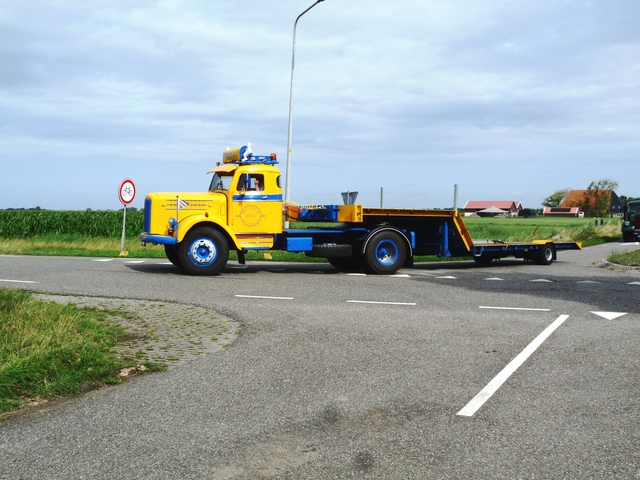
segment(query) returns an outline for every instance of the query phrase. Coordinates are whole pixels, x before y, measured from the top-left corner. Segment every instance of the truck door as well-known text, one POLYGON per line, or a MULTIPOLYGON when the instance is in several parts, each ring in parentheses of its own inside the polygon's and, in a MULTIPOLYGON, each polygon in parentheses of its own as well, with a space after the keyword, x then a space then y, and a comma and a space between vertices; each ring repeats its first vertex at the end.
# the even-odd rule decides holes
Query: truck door
POLYGON ((280 233, 282 229, 282 194, 275 178, 271 175, 260 173, 243 173, 236 176, 238 180, 233 189, 231 206, 229 219, 236 234, 269 234, 280 233))

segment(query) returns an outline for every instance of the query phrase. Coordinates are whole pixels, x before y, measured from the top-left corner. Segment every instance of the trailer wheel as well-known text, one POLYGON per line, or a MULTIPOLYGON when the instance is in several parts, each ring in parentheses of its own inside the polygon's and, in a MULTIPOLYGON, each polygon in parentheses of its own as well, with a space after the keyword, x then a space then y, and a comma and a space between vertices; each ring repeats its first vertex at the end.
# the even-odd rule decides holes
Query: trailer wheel
POLYGON ((406 248, 404 240, 398 233, 391 231, 382 231, 373 235, 367 245, 363 257, 363 265, 368 272, 379 274, 391 274, 396 272, 401 268, 405 261, 406 253, 406 248))
POLYGON ((179 268, 182 268, 179 257, 177 245, 164 245, 166 257, 173 265, 179 268))
POLYGON ((205 227, 201 227, 193 230, 188 233, 178 247, 178 254, 180 263, 183 269, 188 273, 192 275, 211 275, 219 272, 226 265, 229 254, 229 248, 228 243, 222 234, 213 228, 205 227))
POLYGON ((538 265, 550 265, 553 261, 555 254, 555 250, 552 244, 546 244, 538 249, 536 253, 535 262, 538 265))
POLYGON ((327 259, 330 264, 337 269, 343 272, 351 273, 360 270, 361 266, 359 259, 354 257, 347 257, 349 258, 341 257, 329 257, 327 259))

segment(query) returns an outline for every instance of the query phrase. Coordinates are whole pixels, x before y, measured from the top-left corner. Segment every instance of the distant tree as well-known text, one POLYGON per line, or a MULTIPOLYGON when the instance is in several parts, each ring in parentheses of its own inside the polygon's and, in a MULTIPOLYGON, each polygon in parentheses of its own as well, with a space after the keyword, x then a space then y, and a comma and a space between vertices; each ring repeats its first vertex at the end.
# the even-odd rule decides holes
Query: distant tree
POLYGON ((630 201, 640 200, 640 197, 629 197, 622 195, 619 196, 619 197, 622 203, 625 204, 630 201))
POLYGON ((585 212, 585 216, 592 217, 603 217, 609 214, 611 206, 611 192, 618 187, 618 182, 608 179, 603 179, 591 182, 587 190, 583 200, 580 205, 580 209, 585 212))
POLYGON ((569 195, 570 189, 566 189, 558 190, 543 200, 542 205, 546 207, 556 207, 560 206, 566 197, 569 195))

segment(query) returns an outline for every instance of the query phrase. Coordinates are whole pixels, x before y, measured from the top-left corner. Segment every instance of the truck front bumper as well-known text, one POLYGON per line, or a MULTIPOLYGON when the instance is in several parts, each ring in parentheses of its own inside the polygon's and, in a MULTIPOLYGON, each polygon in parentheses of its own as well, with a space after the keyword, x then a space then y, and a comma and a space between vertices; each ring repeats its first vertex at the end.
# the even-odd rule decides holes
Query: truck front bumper
POLYGON ((176 245, 178 242, 176 238, 171 236, 161 235, 154 235, 146 233, 142 233, 140 236, 140 241, 142 246, 146 246, 147 243, 167 245, 176 245))

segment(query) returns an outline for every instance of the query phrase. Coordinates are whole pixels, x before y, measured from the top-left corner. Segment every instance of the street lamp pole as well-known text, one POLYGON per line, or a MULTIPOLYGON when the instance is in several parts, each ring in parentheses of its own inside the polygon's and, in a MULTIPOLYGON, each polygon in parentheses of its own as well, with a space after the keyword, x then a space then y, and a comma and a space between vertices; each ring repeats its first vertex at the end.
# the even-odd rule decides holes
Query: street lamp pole
MULTIPOLYGON (((287 152, 286 163, 285 190, 285 205, 290 199, 290 181, 291 161, 292 139, 292 116, 293 94, 294 69, 295 65, 295 54, 296 32, 297 24, 300 18, 319 3, 325 0, 315 0, 317 1, 300 14, 296 19, 294 24, 293 33, 292 56, 291 73, 290 90, 289 107, 288 130, 287 152)), ((289 221, 285 219, 284 226, 285 228, 289 228, 289 221)))

